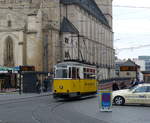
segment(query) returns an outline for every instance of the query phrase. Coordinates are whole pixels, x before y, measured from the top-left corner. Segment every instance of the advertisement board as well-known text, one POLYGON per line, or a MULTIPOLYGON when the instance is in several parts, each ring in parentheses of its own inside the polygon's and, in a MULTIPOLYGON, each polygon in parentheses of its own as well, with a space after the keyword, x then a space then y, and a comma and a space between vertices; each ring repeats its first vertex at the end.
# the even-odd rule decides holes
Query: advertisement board
POLYGON ((98 91, 99 103, 100 111, 112 111, 112 91, 106 90, 100 90, 98 91))

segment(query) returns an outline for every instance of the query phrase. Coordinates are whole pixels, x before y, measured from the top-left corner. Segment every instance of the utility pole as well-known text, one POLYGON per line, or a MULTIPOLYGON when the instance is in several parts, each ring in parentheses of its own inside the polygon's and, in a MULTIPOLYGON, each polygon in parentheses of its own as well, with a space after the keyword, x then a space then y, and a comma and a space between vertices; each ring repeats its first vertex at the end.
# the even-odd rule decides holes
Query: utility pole
POLYGON ((80 60, 80 57, 79 54, 80 56, 79 51, 80 43, 79 45, 80 39, 79 33, 78 35, 78 60, 80 60))

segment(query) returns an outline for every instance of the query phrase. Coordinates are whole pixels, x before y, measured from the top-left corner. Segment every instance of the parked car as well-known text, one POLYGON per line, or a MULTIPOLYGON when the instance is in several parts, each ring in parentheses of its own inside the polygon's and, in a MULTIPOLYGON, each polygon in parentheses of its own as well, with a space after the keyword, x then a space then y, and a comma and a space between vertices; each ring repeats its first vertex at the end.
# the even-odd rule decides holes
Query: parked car
POLYGON ((145 84, 140 84, 133 87, 134 88, 120 90, 114 91, 112 95, 113 95, 113 103, 116 105, 132 104, 150 104, 150 83, 143 83, 145 84))

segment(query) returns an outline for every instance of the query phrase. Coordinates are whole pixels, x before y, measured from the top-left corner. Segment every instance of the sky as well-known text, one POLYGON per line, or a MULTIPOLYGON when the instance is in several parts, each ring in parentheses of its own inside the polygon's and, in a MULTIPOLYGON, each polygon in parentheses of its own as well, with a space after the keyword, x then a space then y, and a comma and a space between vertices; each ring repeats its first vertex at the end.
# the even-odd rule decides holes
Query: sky
POLYGON ((139 56, 143 55, 150 56, 150 0, 113 0, 113 22, 114 42, 114 47, 116 50, 116 56, 121 59, 136 58, 139 56))

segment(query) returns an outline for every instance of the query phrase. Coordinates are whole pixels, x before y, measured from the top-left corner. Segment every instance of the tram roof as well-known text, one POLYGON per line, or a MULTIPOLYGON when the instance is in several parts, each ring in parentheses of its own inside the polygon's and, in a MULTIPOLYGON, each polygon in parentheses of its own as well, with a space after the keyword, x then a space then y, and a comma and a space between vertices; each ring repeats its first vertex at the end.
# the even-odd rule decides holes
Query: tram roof
POLYGON ((59 67, 72 66, 78 66, 91 67, 96 68, 96 66, 82 63, 77 62, 73 62, 69 61, 71 62, 62 62, 55 65, 55 66, 59 67))

